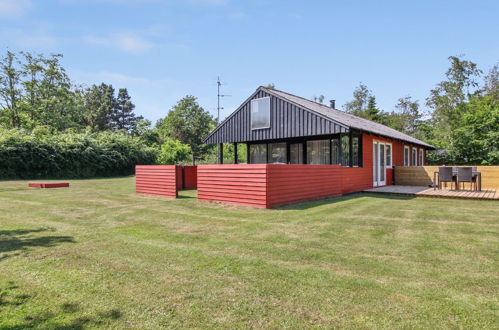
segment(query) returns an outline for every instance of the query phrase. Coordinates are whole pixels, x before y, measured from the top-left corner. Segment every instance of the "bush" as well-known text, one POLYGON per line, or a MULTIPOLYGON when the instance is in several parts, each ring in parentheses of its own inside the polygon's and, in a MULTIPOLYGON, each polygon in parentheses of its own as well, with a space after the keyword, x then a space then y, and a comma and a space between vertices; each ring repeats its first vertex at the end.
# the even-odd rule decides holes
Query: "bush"
POLYGON ((191 156, 191 149, 189 145, 181 143, 179 140, 168 139, 161 147, 157 160, 158 164, 171 165, 183 163, 188 162, 191 156))
POLYGON ((135 165, 140 164, 154 164, 157 156, 157 150, 144 145, 139 138, 128 136, 119 132, 83 133, 72 133, 72 132, 52 134, 42 131, 30 132, 13 129, 9 130, 0 128, 0 178, 5 179, 64 178, 80 178, 128 175, 133 174, 135 165))

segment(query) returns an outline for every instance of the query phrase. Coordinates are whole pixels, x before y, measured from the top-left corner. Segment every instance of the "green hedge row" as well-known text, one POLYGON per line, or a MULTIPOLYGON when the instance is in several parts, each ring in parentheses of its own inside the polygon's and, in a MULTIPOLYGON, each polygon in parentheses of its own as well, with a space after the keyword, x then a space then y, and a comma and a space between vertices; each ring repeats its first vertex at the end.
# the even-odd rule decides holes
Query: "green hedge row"
POLYGON ((112 176, 129 175, 134 173, 135 164, 154 164, 157 156, 157 150, 146 146, 137 138, 117 132, 85 133, 74 133, 40 134, 18 130, 8 130, 0 128, 0 179, 67 178, 82 178, 112 176))

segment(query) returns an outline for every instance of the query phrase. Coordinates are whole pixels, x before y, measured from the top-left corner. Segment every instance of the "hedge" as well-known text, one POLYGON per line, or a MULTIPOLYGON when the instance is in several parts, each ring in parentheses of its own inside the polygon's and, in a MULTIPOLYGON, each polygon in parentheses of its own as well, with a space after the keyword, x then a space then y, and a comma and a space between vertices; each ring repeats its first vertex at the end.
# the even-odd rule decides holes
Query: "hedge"
POLYGON ((157 150, 146 146, 137 138, 119 132, 77 133, 38 134, 19 130, 8 130, 0 128, 0 179, 67 178, 84 178, 129 175, 134 173, 135 164, 154 164, 157 156, 157 150))

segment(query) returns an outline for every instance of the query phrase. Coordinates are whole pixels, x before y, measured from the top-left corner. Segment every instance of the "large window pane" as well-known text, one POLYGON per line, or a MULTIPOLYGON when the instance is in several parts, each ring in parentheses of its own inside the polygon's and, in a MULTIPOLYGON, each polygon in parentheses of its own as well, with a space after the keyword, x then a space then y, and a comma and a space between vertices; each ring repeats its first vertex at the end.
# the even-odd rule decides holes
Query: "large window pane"
POLYGON ((270 97, 261 98, 252 100, 250 104, 251 110, 251 128, 253 129, 270 128, 270 97))
POLYGON ((359 155, 360 151, 359 140, 359 136, 353 136, 352 139, 352 166, 359 166, 360 162, 360 157, 359 155))
POLYGON ((350 156, 350 152, 349 137, 348 135, 344 135, 341 137, 342 157, 342 165, 345 166, 350 166, 349 158, 350 156))
POLYGON ((316 140, 312 141, 307 141, 307 164, 330 164, 330 140, 316 140))
POLYGON ((283 164, 287 163, 286 158, 286 143, 284 142, 282 143, 271 143, 268 145, 269 151, 269 163, 283 163, 283 164))
POLYGON ((339 138, 338 138, 331 140, 332 146, 331 150, 332 154, 331 160, 332 158, 332 164, 340 164, 341 154, 340 142, 339 138))
POLYGON ((267 148, 266 144, 251 144, 250 147, 250 163, 254 164, 263 163, 267 163, 267 148))
POLYGON ((290 144, 290 163, 293 164, 303 164, 303 144, 301 143, 293 143, 295 144, 290 144))
POLYGON ((390 168, 391 166, 392 168, 392 153, 391 146, 390 144, 386 144, 386 166, 390 168))

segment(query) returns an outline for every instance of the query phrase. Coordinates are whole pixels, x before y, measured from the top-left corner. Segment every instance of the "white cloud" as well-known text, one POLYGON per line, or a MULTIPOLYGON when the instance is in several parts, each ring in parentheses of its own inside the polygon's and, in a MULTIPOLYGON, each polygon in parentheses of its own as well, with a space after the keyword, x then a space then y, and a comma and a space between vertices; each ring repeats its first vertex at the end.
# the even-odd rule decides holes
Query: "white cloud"
POLYGON ((93 35, 84 37, 84 39, 87 43, 102 46, 110 47, 114 47, 126 52, 137 54, 146 52, 156 46, 155 44, 137 35, 131 34, 113 34, 106 37, 91 36, 93 35))
POLYGON ((4 17, 8 18, 11 17, 18 17, 23 15, 33 7, 33 4, 31 0, 0 0, 0 17, 4 17))

